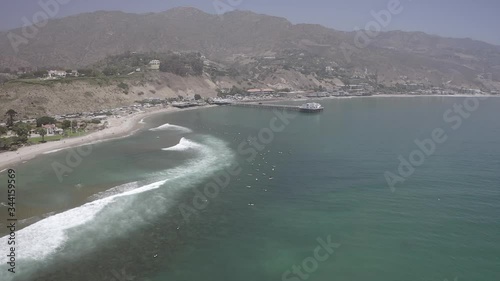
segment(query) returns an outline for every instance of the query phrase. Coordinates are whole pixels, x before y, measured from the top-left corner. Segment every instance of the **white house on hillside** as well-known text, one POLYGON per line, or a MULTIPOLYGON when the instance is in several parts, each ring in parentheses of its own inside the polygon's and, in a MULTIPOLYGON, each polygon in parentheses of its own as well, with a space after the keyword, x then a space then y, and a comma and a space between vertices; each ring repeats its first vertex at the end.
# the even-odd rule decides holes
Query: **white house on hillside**
POLYGON ((160 64, 162 63, 158 60, 152 60, 151 62, 150 60, 149 67, 150 69, 155 70, 159 70, 160 68, 160 64))
POLYGON ((48 77, 51 78, 65 78, 67 74, 66 71, 56 70, 52 70, 48 71, 48 77))

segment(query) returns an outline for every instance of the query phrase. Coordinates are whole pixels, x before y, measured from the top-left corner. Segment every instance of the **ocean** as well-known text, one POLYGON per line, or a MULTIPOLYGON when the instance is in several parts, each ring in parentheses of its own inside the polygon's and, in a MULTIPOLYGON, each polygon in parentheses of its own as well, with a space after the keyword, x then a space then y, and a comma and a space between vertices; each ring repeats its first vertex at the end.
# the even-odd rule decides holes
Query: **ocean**
POLYGON ((326 110, 320 114, 286 113, 265 109, 230 107, 209 108, 155 116, 144 120, 144 129, 129 137, 49 153, 15 167, 17 183, 16 202, 17 216, 15 274, 8 272, 8 249, 6 171, 0 172, 0 224, 0 280, 113 280, 117 281, 138 280, 160 281, 167 280, 261 280, 424 281, 465 280, 500 281, 500 121, 500 98, 430 97, 364 97, 320 100, 326 110))

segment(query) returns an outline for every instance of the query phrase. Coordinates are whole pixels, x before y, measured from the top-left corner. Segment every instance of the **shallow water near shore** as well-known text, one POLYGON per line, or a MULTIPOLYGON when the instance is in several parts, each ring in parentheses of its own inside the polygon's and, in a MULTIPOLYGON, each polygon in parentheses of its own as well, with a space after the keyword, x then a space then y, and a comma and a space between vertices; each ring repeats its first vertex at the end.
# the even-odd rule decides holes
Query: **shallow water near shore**
MULTIPOLYGON (((500 173, 500 98, 479 101, 479 106, 454 130, 455 122, 446 122, 442 116, 456 104, 463 104, 466 98, 438 97, 413 97, 408 98, 369 98, 321 100, 325 110, 322 114, 296 114, 268 143, 262 143, 254 160, 248 149, 252 139, 275 120, 280 129, 282 124, 273 111, 263 109, 224 107, 203 109, 147 118, 145 129, 128 138, 94 144, 89 154, 60 181, 52 167, 53 163, 66 163, 69 150, 64 150, 38 157, 16 168, 18 182, 17 215, 23 220, 16 235, 20 245, 17 250, 16 275, 8 274, 2 257, 0 280, 84 280, 306 280, 331 280, 464 280, 498 281, 500 264, 500 173), (403 182, 390 189, 384 176, 387 171, 397 174, 400 154, 406 160, 418 147, 414 141, 429 139, 436 128, 441 128, 448 138, 403 182), (230 184, 216 195, 197 202, 206 206, 194 214, 188 210, 182 214, 179 206, 192 206, 197 194, 227 171, 236 163, 242 170, 229 178, 230 184), (341 245, 311 271, 305 271, 303 262, 314 255, 319 239, 328 239, 341 245), (294 266, 301 266, 301 274, 294 273, 294 266)), ((8 209, 0 207, 1 236, 7 235, 4 225, 8 209)), ((3 257, 7 245, 2 237, 0 248, 3 257)), ((0 202, 6 202, 7 194, 2 189, 0 202)), ((0 174, 0 184, 7 181, 5 172, 0 174)))

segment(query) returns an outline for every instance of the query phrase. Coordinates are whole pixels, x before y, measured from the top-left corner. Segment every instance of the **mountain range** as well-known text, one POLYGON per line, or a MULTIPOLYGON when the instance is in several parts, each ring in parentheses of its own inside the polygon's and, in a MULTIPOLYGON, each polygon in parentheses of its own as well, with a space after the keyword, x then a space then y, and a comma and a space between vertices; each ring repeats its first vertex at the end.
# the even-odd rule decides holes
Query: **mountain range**
POLYGON ((49 20, 46 26, 39 29, 35 37, 26 44, 21 44, 17 53, 12 47, 8 34, 22 35, 21 28, 0 33, 0 69, 26 67, 57 67, 68 69, 89 66, 109 56, 129 52, 199 51, 211 60, 229 65, 242 64, 234 58, 236 54, 250 58, 273 57, 287 50, 301 51, 321 58, 336 68, 345 69, 351 73, 377 74, 378 82, 386 84, 407 83, 422 83, 439 86, 448 84, 455 86, 498 89, 500 84, 500 46, 469 39, 444 38, 419 32, 408 32, 398 31, 382 32, 370 40, 369 44, 358 47, 356 32, 344 32, 312 24, 294 24, 283 18, 244 11, 229 12, 221 16, 209 14, 196 9, 182 7, 158 13, 138 14, 102 11, 49 20))

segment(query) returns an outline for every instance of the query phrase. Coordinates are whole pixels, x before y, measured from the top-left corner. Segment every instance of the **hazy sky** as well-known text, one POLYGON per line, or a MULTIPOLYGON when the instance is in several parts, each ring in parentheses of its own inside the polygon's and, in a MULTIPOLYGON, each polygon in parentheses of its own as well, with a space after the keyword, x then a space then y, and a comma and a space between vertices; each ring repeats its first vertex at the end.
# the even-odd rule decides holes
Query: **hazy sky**
MULTIPOLYGON (((23 25, 22 17, 32 20, 34 13, 43 10, 38 3, 54 1, 67 2, 61 5, 56 17, 63 17, 69 15, 100 10, 118 10, 137 13, 158 12, 179 6, 192 6, 214 14, 228 8, 233 8, 241 10, 249 10, 261 13, 285 17, 294 23, 317 23, 340 30, 351 31, 356 27, 364 28, 367 23, 372 20, 371 11, 379 11, 386 8, 389 2, 398 0, 249 0, 94 0, 1 0, 0 29, 5 30, 23 25)), ((399 14, 394 16, 386 29, 391 30, 420 31, 450 37, 467 37, 500 45, 500 33, 498 29, 500 25, 500 0, 400 0, 403 11, 399 14)))

